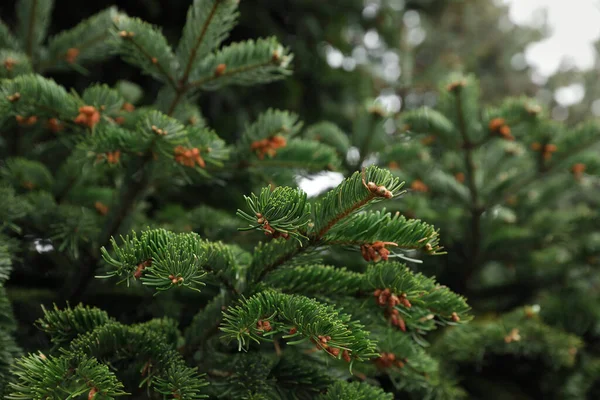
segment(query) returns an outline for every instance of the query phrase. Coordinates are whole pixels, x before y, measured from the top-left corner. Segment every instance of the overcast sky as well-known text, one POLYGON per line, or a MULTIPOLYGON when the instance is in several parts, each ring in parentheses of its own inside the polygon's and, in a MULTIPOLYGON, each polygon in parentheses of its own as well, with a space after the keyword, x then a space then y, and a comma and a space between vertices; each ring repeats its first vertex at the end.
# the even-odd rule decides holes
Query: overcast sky
POLYGON ((526 54, 527 61, 536 67, 542 75, 550 75, 557 69, 561 61, 565 57, 571 58, 575 64, 585 69, 592 67, 594 58, 594 51, 591 44, 600 36, 600 0, 499 0, 510 5, 510 17, 515 23, 524 24, 535 23, 536 17, 536 10, 546 9, 548 13, 548 20, 553 32, 547 40, 531 45, 526 54))

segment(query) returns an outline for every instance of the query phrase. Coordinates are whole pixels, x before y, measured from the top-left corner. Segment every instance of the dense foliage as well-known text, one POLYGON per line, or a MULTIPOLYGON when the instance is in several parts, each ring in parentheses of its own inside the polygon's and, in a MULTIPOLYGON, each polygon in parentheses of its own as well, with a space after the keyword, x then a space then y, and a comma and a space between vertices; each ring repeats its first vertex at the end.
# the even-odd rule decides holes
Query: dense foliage
POLYGON ((69 1, 22 0, 0 9, 0 127, 0 396, 16 399, 111 398, 384 399, 533 398, 581 399, 598 397, 600 389, 598 266, 600 252, 598 189, 600 127, 585 116, 594 95, 593 73, 560 73, 549 81, 550 89, 580 79, 590 89, 582 105, 570 108, 569 121, 558 123, 555 104, 520 95, 538 95, 527 65, 512 69, 529 41, 541 38, 545 30, 516 27, 506 19, 506 9, 487 1, 349 1, 328 3, 216 0, 149 2, 135 8, 118 9, 103 1, 76 7, 69 1), (330 188, 311 196, 297 186, 321 175, 334 177, 330 188), (385 108, 385 98, 397 101, 385 108))

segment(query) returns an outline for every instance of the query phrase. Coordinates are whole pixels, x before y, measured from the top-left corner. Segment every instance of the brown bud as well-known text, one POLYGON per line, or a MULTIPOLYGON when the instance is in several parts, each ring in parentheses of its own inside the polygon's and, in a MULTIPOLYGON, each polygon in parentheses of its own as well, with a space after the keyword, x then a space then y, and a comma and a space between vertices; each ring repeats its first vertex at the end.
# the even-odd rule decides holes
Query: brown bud
POLYGON ((214 75, 218 77, 219 76, 223 75, 226 69, 226 64, 220 63, 222 64, 218 64, 216 68, 215 67, 214 75))

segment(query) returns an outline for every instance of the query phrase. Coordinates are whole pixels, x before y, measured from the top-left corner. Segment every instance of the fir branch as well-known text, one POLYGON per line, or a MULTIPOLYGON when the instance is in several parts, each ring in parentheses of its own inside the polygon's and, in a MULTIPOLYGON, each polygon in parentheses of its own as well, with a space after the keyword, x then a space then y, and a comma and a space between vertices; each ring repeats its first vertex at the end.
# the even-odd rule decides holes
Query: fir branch
POLYGON ((0 19, 0 49, 6 49, 15 51, 19 50, 19 45, 17 40, 12 33, 7 25, 0 19))
POLYGON ((314 296, 319 294, 329 296, 340 295, 354 295, 360 291, 362 283, 363 275, 343 268, 338 268, 331 266, 316 264, 293 267, 277 270, 266 276, 264 283, 283 291, 287 293, 295 293, 314 296))
POLYGON ((110 29, 116 20, 125 16, 117 11, 116 7, 110 7, 105 10, 98 13, 84 20, 74 27, 68 30, 62 31, 57 35, 50 38, 48 44, 48 55, 39 63, 38 70, 43 71, 48 69, 57 68, 63 69, 73 67, 73 65, 81 65, 91 61, 98 61, 112 55, 114 49, 109 42, 110 34, 110 29))
POLYGON ((27 55, 18 51, 6 49, 0 49, 0 72, 0 78, 13 78, 20 75, 30 74, 33 69, 30 60, 27 55))
POLYGON ((392 400, 394 395, 386 393, 381 389, 363 382, 352 382, 338 381, 327 390, 327 393, 319 395, 316 399, 319 400, 360 400, 364 399, 381 400, 392 400))
POLYGON ((456 135, 457 131, 452 122, 444 115, 438 111, 425 107, 419 109, 406 111, 401 114, 399 120, 400 125, 405 124, 405 130, 411 133, 418 134, 430 134, 445 140, 448 141, 452 141, 456 135))
POLYGON ((305 255, 310 256, 310 250, 314 249, 307 243, 301 246, 295 241, 286 241, 283 239, 277 239, 265 244, 262 242, 255 248, 252 262, 248 274, 250 282, 260 282, 267 274, 283 265, 294 263, 300 263, 304 262, 300 256, 305 255))
POLYGON ((189 8, 185 25, 183 29, 183 33, 177 49, 177 55, 182 65, 184 65, 181 82, 187 83, 191 72, 198 64, 195 60, 201 60, 208 55, 210 51, 219 46, 224 41, 235 24, 238 16, 237 10, 238 2, 234 0, 195 0, 193 4, 189 8))
POLYGON ((165 395, 172 395, 174 389, 182 398, 199 399, 206 397, 199 389, 207 385, 203 377, 197 373, 196 369, 187 367, 180 354, 165 342, 165 337, 159 332, 155 332, 149 325, 126 326, 116 323, 110 323, 98 327, 85 335, 81 335, 73 341, 65 352, 83 353, 101 360, 116 362, 120 360, 133 358, 142 361, 151 361, 151 370, 146 370, 140 378, 141 384, 145 384, 156 392, 165 395))
POLYGON ((278 149, 275 156, 260 158, 249 161, 244 166, 251 168, 281 168, 301 170, 312 172, 317 172, 325 170, 338 170, 341 163, 336 151, 332 147, 313 141, 292 139, 285 147, 278 149))
POLYGON ((353 213, 358 211, 368 204, 377 202, 384 198, 388 192, 392 196, 398 193, 402 185, 397 178, 393 177, 389 171, 383 170, 376 167, 369 167, 364 172, 364 179, 360 172, 356 172, 350 177, 345 180, 336 188, 327 193, 323 199, 316 204, 313 218, 315 225, 312 231, 315 239, 319 240, 332 228, 339 222, 353 213), (373 190, 367 187, 370 182, 374 183, 373 190))
POLYGON ((287 239, 290 236, 298 239, 302 246, 301 238, 306 238, 301 232, 309 222, 310 214, 310 205, 307 201, 307 195, 300 189, 293 189, 289 187, 278 187, 273 190, 269 187, 262 189, 259 197, 252 193, 251 196, 244 196, 247 204, 251 211, 251 215, 239 209, 236 214, 251 223, 248 228, 240 228, 240 230, 251 230, 258 229, 262 231, 267 235, 282 236, 287 239))
POLYGON ((6 399, 19 400, 45 398, 71 398, 86 394, 92 398, 97 395, 110 397, 128 395, 123 390, 123 384, 117 380, 113 372, 105 365, 100 364, 95 357, 88 357, 75 353, 74 355, 57 357, 31 354, 18 360, 15 366, 15 371, 18 381, 10 384, 12 392, 6 399))
POLYGON ((16 4, 17 22, 17 30, 19 38, 23 44, 26 52, 30 59, 34 60, 38 47, 45 37, 50 21, 50 17, 54 4, 54 0, 21 0, 16 4))
POLYGON ((137 66, 144 72, 168 83, 174 88, 178 87, 175 79, 176 73, 177 61, 166 39, 162 34, 159 29, 137 18, 122 17, 117 20, 118 33, 117 36, 120 40, 119 52, 125 61, 137 66))
POLYGON ((49 311, 42 304, 42 309, 44 316, 36 321, 36 326, 51 336, 51 340, 56 346, 60 346, 71 341, 80 334, 86 333, 113 320, 109 317, 107 313, 96 308, 85 307, 81 304, 74 308, 67 307, 61 311, 55 304, 53 310, 49 311))
MULTIPOLYGON (((466 122, 463 107, 463 92, 460 87, 454 90, 458 125, 458 129, 463 141, 464 162, 465 162, 467 184, 470 194, 470 223, 468 228, 470 233, 470 253, 467 261, 466 272, 466 280, 469 280, 473 272, 477 267, 480 255, 480 246, 481 234, 480 230, 481 218, 484 208, 479 203, 479 194, 475 179, 476 169, 473 159, 473 146, 468 135, 466 122)), ((467 281, 462 284, 467 285, 467 281)))
POLYGON ((583 344, 580 338, 548 325, 543 322, 529 306, 519 308, 492 321, 479 321, 446 331, 441 339, 434 348, 435 354, 442 354, 449 361, 459 362, 470 361, 479 362, 484 361, 482 355, 494 355, 511 354, 529 358, 541 358, 547 366, 555 369, 572 366, 576 359, 575 355, 583 344))
POLYGON ((43 163, 22 157, 13 157, 5 160, 2 171, 0 169, 0 176, 5 182, 9 183, 14 187, 18 187, 25 188, 29 190, 44 190, 49 191, 53 186, 54 182, 54 178, 48 168, 43 163))
POLYGON ((229 308, 225 314, 223 324, 221 328, 226 338, 238 341, 239 347, 247 349, 251 342, 259 343, 267 337, 280 333, 284 334, 286 338, 300 338, 287 344, 295 344, 311 340, 317 343, 317 349, 327 349, 328 354, 340 358, 343 350, 347 350, 352 360, 363 361, 376 355, 374 343, 368 339, 368 335, 357 322, 351 320, 349 315, 339 313, 334 307, 326 306, 306 297, 298 295, 288 295, 268 290, 257 293, 237 306, 229 308), (324 343, 322 337, 330 337, 324 343), (338 351, 332 351, 335 347, 338 351))
POLYGON ((398 213, 387 213, 383 210, 374 212, 370 211, 354 215, 339 223, 328 232, 322 239, 322 244, 355 245, 371 244, 377 242, 391 242, 396 247, 403 249, 423 249, 432 254, 439 250, 439 239, 438 234, 434 227, 417 219, 407 219, 398 213))
POLYGON ((210 55, 203 60, 200 66, 190 77, 189 87, 193 89, 215 90, 226 85, 250 85, 260 83, 265 83, 281 79, 290 73, 288 69, 292 57, 288 50, 280 45, 275 38, 268 38, 235 43, 225 47, 218 52, 210 55))
POLYGON ((204 345, 207 339, 218 332, 218 328, 222 321, 223 311, 231 302, 231 297, 223 291, 216 296, 201 310, 197 312, 190 324, 185 331, 185 348, 186 354, 190 354, 198 350, 204 345))
POLYGON ((4 80, 0 86, 0 108, 6 110, 12 115, 31 116, 54 118, 66 121, 72 120, 77 115, 78 103, 74 96, 68 94, 65 89, 53 80, 44 78, 38 75, 22 75, 10 80, 4 80))
POLYGON ((157 291, 165 291, 177 286, 186 287, 193 290, 199 291, 198 287, 206 285, 203 280, 207 272, 202 268, 207 262, 207 247, 197 234, 189 233, 185 234, 174 234, 163 229, 144 231, 139 239, 134 233, 131 238, 127 237, 123 239, 123 244, 120 248, 112 238, 112 242, 115 256, 111 256, 106 249, 102 247, 102 253, 105 261, 114 268, 104 278, 124 275, 127 282, 133 278, 141 278, 143 284, 155 287, 157 291))
POLYGON ((328 145, 334 148, 338 154, 339 157, 343 160, 345 159, 350 147, 350 141, 347 135, 336 125, 330 122, 323 121, 309 126, 304 133, 303 137, 318 142, 328 145))

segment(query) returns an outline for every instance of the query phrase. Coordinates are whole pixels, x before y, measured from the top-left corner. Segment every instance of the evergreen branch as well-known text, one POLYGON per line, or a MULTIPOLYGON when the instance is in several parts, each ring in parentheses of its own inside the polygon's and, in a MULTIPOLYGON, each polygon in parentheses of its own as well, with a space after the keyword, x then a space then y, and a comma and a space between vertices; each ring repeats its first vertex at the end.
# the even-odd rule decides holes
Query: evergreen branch
POLYGON ((275 150, 279 147, 283 147, 287 145, 288 138, 295 136, 303 126, 297 114, 286 111, 270 108, 266 111, 261 113, 254 122, 245 126, 244 131, 237 143, 237 158, 245 162, 253 152, 264 157, 265 154, 273 155, 276 151, 270 152, 270 149, 275 150), (279 141, 273 143, 274 139, 279 141))
MULTIPOLYGON (((462 90, 458 88, 454 91, 455 95, 457 116, 459 126, 458 129, 462 138, 467 184, 470 194, 470 213, 471 215, 469 228, 470 236, 470 254, 467 262, 466 271, 466 281, 470 278, 473 272, 477 267, 480 255, 480 242, 481 238, 480 225, 481 216, 484 210, 479 203, 479 198, 478 189, 475 180, 476 167, 473 160, 473 146, 468 135, 467 130, 463 107, 462 90)), ((467 281, 462 284, 466 285, 467 281)))
POLYGON ((50 191, 54 183, 54 178, 48 168, 43 163, 25 158, 21 157, 13 157, 5 160, 5 163, 0 171, 0 176, 5 182, 9 183, 15 187, 23 187, 32 190, 43 190, 50 191))
POLYGON ((176 234, 161 229, 144 231, 139 238, 133 232, 132 237, 123 238, 123 243, 120 248, 114 239, 111 240, 115 256, 111 256, 106 249, 102 247, 102 254, 105 261, 114 268, 104 277, 119 276, 125 275, 127 283, 132 278, 141 278, 143 285, 155 286, 157 291, 164 291, 176 286, 181 286, 199 291, 198 286, 206 285, 202 279, 207 275, 203 268, 207 261, 207 246, 196 233, 176 234))
POLYGON ((28 203, 23 201, 21 197, 16 195, 14 187, 2 185, 0 188, 0 221, 2 221, 0 228, 4 229, 7 228, 19 232, 20 230, 18 225, 19 221, 33 210, 28 203))
POLYGON ((572 366, 576 360, 575 356, 577 352, 583 345, 581 339, 576 336, 547 325, 528 307, 521 307, 492 321, 484 321, 476 322, 446 331, 434 349, 437 354, 443 354, 448 361, 461 362, 472 360, 478 362, 483 361, 483 356, 497 354, 512 354, 530 358, 541 358, 549 367, 556 368, 572 366))
POLYGON ((249 85, 261 83, 265 83, 284 78, 289 72, 288 68, 292 57, 287 50, 280 45, 275 38, 268 38, 235 43, 225 47, 219 51, 206 57, 199 66, 191 75, 188 86, 193 89, 214 90, 224 86, 233 84, 242 85, 249 85))
POLYGON ((10 384, 12 392, 6 399, 42 399, 75 398, 85 394, 92 398, 97 395, 110 397, 128 395, 123 390, 123 385, 109 369, 106 365, 100 364, 96 358, 84 356, 76 353, 72 356, 66 355, 59 357, 31 354, 18 360, 15 365, 15 371, 18 381, 10 384))
POLYGON ((403 112, 399 120, 400 125, 405 125, 405 130, 417 134, 430 134, 450 142, 456 136, 457 130, 449 119, 444 115, 438 111, 425 107, 417 110, 411 110, 403 112))
POLYGON ((503 196, 499 197, 499 201, 490 203, 488 207, 505 202, 513 195, 526 189, 537 182, 543 177, 547 177, 554 173, 559 172, 556 167, 563 167, 564 163, 576 155, 589 148, 600 141, 600 130, 594 122, 580 126, 576 131, 562 139, 562 148, 560 152, 554 156, 552 162, 546 165, 543 171, 538 171, 538 173, 523 178, 517 181, 506 189, 503 196))
POLYGON ((27 55, 18 51, 7 49, 0 49, 0 65, 4 67, 0 69, 0 78, 12 78, 20 75, 24 75, 32 73, 32 66, 30 60, 27 55))
POLYGON ((241 290, 237 287, 244 287, 245 283, 245 275, 243 269, 237 264, 234 253, 231 247, 221 242, 213 243, 207 241, 205 244, 205 250, 207 253, 207 261, 202 267, 208 272, 214 275, 233 294, 239 294, 241 290))
POLYGON ((361 293, 376 293, 374 304, 395 309, 403 319, 406 329, 410 329, 417 334, 436 329, 437 325, 453 325, 459 322, 463 323, 468 321, 472 318, 467 314, 470 309, 465 298, 451 291, 447 287, 437 284, 433 278, 428 278, 421 274, 415 274, 403 264, 392 262, 384 262, 370 265, 365 275, 361 289, 361 293), (389 293, 383 292, 387 289, 389 293))
POLYGON ((319 123, 309 126, 304 133, 305 138, 328 145, 334 148, 341 159, 345 159, 346 156, 350 147, 350 141, 347 135, 336 125, 330 122, 319 122, 319 123))
POLYGON ((91 17, 84 20, 74 27, 68 30, 62 31, 57 35, 49 39, 48 48, 48 55, 46 59, 41 61, 38 69, 42 71, 57 66, 62 68, 69 67, 74 64, 80 65, 90 61, 98 61, 103 59, 112 54, 112 47, 108 40, 110 37, 110 29, 116 20, 125 16, 117 11, 116 7, 109 7, 109 8, 96 14, 91 17))
POLYGON ((195 368, 190 368, 186 366, 180 354, 169 344, 165 344, 165 337, 159 332, 155 332, 149 325, 126 326, 116 323, 110 323, 98 327, 85 335, 81 335, 73 341, 65 352, 83 353, 110 362, 133 358, 139 361, 148 363, 148 368, 142 371, 142 384, 146 384, 149 388, 153 387, 155 392, 165 395, 178 394, 180 398, 199 399, 207 397, 199 391, 207 384, 201 375, 197 373, 195 368))
MULTIPOLYGON (((90 53, 95 52, 99 45, 104 45, 107 40, 111 37, 111 33, 107 32, 91 38, 84 42, 79 42, 79 46, 75 48, 79 51, 77 58, 81 59, 85 57, 86 60, 92 60, 97 59, 87 55, 90 53), (83 53, 83 57, 79 55, 79 54, 83 53)), ((40 63, 37 69, 42 72, 49 69, 56 67, 58 63, 64 62, 68 64, 72 64, 66 60, 66 52, 62 54, 55 50, 55 56, 40 63)), ((110 51, 107 45, 107 49, 103 51, 103 58, 107 56, 106 52, 110 51)), ((67 50, 76 47, 70 47, 67 50)))
POLYGON ((264 283, 287 293, 295 293, 313 296, 319 294, 328 296, 341 295, 354 295, 360 291, 363 279, 363 275, 355 272, 349 271, 344 268, 338 268, 331 266, 316 264, 299 266, 277 270, 266 276, 264 283))
POLYGON ((54 4, 53 0, 42 1, 38 0, 21 0, 16 4, 17 24, 17 30, 19 38, 24 46, 26 52, 30 59, 34 60, 35 53, 39 45, 43 40, 49 27, 50 17, 54 4))
POLYGON ((77 114, 78 102, 73 96, 68 94, 62 86, 56 84, 54 80, 44 78, 38 75, 22 75, 10 80, 4 80, 0 86, 0 109, 6 110, 13 115, 45 117, 51 118, 53 117, 62 120, 72 120, 77 114))
POLYGON ((224 41, 235 24, 238 16, 237 10, 238 2, 234 0, 195 0, 193 4, 189 8, 185 25, 183 29, 183 33, 177 49, 177 55, 180 61, 181 65, 185 65, 181 80, 184 84, 187 83, 191 72, 196 64, 197 59, 203 60, 208 55, 210 51, 216 48, 224 41))
POLYGON ((204 345, 207 339, 218 332, 218 328, 221 323, 223 315, 223 311, 230 303, 232 299, 224 292, 216 296, 201 310, 196 314, 185 332, 185 350, 188 355, 204 345))
POLYGON ((73 340, 80 334, 86 333, 113 320, 109 317, 107 313, 96 308, 85 307, 81 304, 74 308, 67 307, 66 309, 61 310, 54 304, 54 310, 49 311, 42 305, 44 316, 36 321, 36 326, 51 336, 51 340, 56 346, 60 346, 73 340))
POLYGON ((337 170, 341 164, 338 156, 335 150, 329 146, 313 141, 294 139, 289 142, 285 147, 277 150, 276 154, 272 157, 259 158, 248 162, 247 168, 280 168, 297 169, 312 172, 316 172, 326 170, 337 170))
POLYGON ((310 205, 307 201, 307 195, 300 189, 293 189, 289 187, 278 187, 273 190, 269 187, 262 189, 259 197, 252 193, 250 196, 244 196, 249 209, 251 210, 251 215, 239 209, 236 214, 250 223, 249 227, 239 229, 241 230, 252 230, 257 229, 263 231, 267 235, 272 235, 276 237, 282 236, 287 239, 290 236, 296 238, 302 246, 301 238, 306 238, 301 232, 308 223, 310 216, 310 205))
MULTIPOLYGON (((111 209, 97 238, 97 243, 101 244, 106 243, 114 236, 121 226, 122 222, 127 215, 142 191, 146 188, 148 176, 145 167, 149 156, 136 159, 129 163, 126 177, 126 181, 122 183, 115 205, 111 209)), ((66 286, 64 290, 67 294, 67 299, 74 302, 78 301, 86 290, 98 267, 99 256, 95 251, 86 261, 83 268, 78 271, 70 284, 66 286)))
POLYGON ((99 221, 96 213, 89 209, 68 204, 64 204, 57 207, 53 214, 56 219, 49 224, 49 238, 56 242, 56 247, 59 252, 68 251, 69 255, 74 259, 78 259, 80 254, 80 248, 85 243, 89 243, 95 238, 99 231, 98 226, 99 221))
POLYGON ((19 51, 19 45, 17 40, 12 33, 7 25, 0 19, 0 49, 6 49, 15 51, 19 51))
POLYGON ((360 400, 364 399, 381 400, 392 400, 394 396, 390 393, 386 393, 380 388, 368 384, 364 382, 352 382, 338 381, 327 390, 327 393, 319 395, 315 400, 360 400))
POLYGON ((372 244, 376 242, 388 242, 401 249, 424 249, 427 253, 434 254, 439 250, 439 239, 438 234, 434 227, 416 219, 408 220, 398 213, 392 214, 384 211, 370 211, 354 215, 337 224, 322 239, 323 244, 331 244, 354 245, 372 244))
POLYGON ((315 238, 320 239, 339 222, 353 213, 358 211, 368 204, 377 202, 384 198, 391 197, 399 192, 402 185, 389 171, 383 170, 376 167, 369 167, 364 172, 364 178, 359 172, 355 172, 352 176, 346 179, 336 188, 328 192, 323 199, 316 204, 313 220, 315 225, 312 231, 315 238), (371 189, 367 183, 372 184, 371 189))
POLYGON ((118 19, 117 26, 119 31, 118 35, 121 39, 121 44, 118 48, 121 55, 124 60, 138 67, 144 72, 161 80, 165 80, 174 88, 178 87, 175 79, 176 73, 177 61, 166 39, 159 30, 151 25, 136 18, 123 17, 118 19))
POLYGON ((239 347, 247 349, 251 341, 259 343, 267 337, 280 333, 285 334, 284 338, 300 338, 287 344, 295 344, 311 340, 317 344, 317 348, 326 350, 331 356, 338 358, 342 356, 342 351, 346 350, 352 360, 363 361, 377 355, 374 343, 368 339, 368 335, 357 322, 351 320, 351 316, 344 314, 339 314, 335 308, 321 304, 304 296, 283 294, 272 291, 264 291, 254 295, 237 306, 231 307, 226 311, 221 329, 226 339, 234 339, 238 341, 239 347))
POLYGON ((283 239, 275 239, 266 244, 262 242, 255 248, 252 263, 249 269, 248 278, 249 282, 260 282, 267 274, 283 265, 301 263, 305 262, 300 255, 304 254, 308 256, 311 254, 307 251, 312 247, 307 243, 301 246, 295 241, 286 241, 283 239))
POLYGON ((117 90, 112 88, 105 84, 99 84, 95 85, 92 85, 86 88, 82 94, 81 98, 85 104, 93 106, 98 110, 102 110, 103 113, 112 115, 116 114, 122 107, 125 102, 125 100, 117 90))

